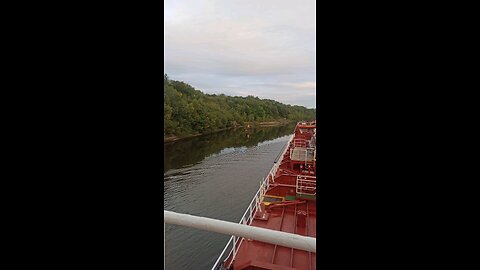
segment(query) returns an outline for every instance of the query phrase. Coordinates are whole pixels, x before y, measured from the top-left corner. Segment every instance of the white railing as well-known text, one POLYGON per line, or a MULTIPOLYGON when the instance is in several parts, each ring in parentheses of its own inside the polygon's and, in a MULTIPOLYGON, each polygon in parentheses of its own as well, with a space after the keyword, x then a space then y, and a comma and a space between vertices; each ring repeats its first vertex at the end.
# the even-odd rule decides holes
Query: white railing
MULTIPOLYGON (((250 225, 254 217, 257 210, 260 209, 261 200, 268 188, 270 184, 269 178, 274 183, 275 176, 278 169, 281 164, 281 162, 293 139, 294 135, 292 135, 282 151, 280 158, 274 165, 266 177, 261 181, 259 189, 253 198, 239 222, 239 224, 250 225)), ((233 254, 231 261, 232 262, 235 257, 238 250, 243 242, 243 238, 239 239, 238 237, 232 236, 227 243, 224 249, 218 258, 212 269, 212 270, 216 269, 216 268, 224 255, 228 247, 231 246, 231 249, 228 255, 225 259, 229 258, 233 254)), ((227 268, 231 266, 229 264, 227 268)))
POLYGON ((299 175, 297 176, 296 185, 296 193, 298 194, 311 195, 316 195, 316 177, 314 176, 299 175))
POLYGON ((314 136, 316 135, 312 136, 309 142, 309 147, 315 147, 316 145, 316 136, 314 136))
MULTIPOLYGON (((164 210, 164 219, 166 224, 180 225, 223 234, 231 235, 236 238, 245 238, 267 243, 303 250, 311 252, 316 252, 316 238, 267 229, 224 221, 214 219, 183 214, 173 212, 164 210)), ((217 264, 219 260, 217 261, 212 269, 216 269, 217 264)))
POLYGON ((281 162, 283 159, 283 157, 288 149, 293 139, 294 135, 292 135, 289 140, 286 144, 280 156, 280 159, 275 162, 267 177, 267 179, 269 175, 272 182, 274 182, 275 176, 278 169, 281 164, 281 162))
POLYGON ((312 160, 316 159, 315 158, 315 156, 316 146, 315 148, 311 147, 296 147, 298 148, 294 148, 290 149, 290 158, 291 160, 304 161, 305 166, 307 166, 307 162, 309 162, 308 156, 309 158, 309 153, 312 153, 312 160), (298 157, 293 157, 293 152, 294 154, 295 150, 305 152, 304 156, 303 154, 303 160, 301 155, 298 155, 298 157), (304 149, 299 149, 302 148, 304 149), (297 158, 299 159, 296 159, 297 158))
MULTIPOLYGON (((267 176, 260 184, 260 187, 247 208, 244 214, 240 220, 239 224, 241 224, 249 226, 253 220, 256 212, 260 208, 261 200, 269 186, 269 181, 267 176)), ((224 254, 228 247, 231 245, 231 250, 226 258, 230 257, 233 254, 232 262, 236 255, 244 239, 232 235, 232 236, 227 243, 224 249, 218 258, 215 264, 212 269, 216 269, 217 266, 224 254)))
POLYGON ((294 147, 307 147, 307 145, 308 141, 305 139, 295 139, 294 142, 294 147))

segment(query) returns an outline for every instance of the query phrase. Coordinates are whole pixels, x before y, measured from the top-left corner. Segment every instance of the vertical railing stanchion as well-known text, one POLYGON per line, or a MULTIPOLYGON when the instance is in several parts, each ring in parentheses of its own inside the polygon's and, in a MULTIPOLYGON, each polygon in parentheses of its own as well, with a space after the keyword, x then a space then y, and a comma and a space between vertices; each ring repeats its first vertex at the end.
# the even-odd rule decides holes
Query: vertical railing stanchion
POLYGON ((166 226, 164 221, 164 270, 165 270, 166 265, 165 258, 165 253, 166 253, 165 249, 165 245, 166 231, 166 226))
POLYGON ((309 151, 307 150, 309 150, 307 147, 305 154, 305 168, 306 170, 309 159, 309 151))
POLYGON ((236 256, 236 248, 237 238, 238 237, 234 236, 233 247, 233 255, 232 262, 233 262, 236 256))
POLYGON ((251 203, 249 206, 250 212, 250 220, 248 225, 250 225, 253 220, 254 215, 251 203))

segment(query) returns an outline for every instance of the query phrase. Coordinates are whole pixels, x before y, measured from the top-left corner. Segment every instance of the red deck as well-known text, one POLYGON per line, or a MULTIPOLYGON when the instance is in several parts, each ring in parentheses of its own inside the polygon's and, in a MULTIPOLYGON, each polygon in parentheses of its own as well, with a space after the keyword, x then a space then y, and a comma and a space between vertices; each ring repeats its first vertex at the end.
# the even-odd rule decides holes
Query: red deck
MULTIPOLYGON (((291 148, 303 151, 311 150, 315 151, 315 134, 315 123, 299 124, 296 127, 294 136, 284 155, 280 160, 280 165, 273 179, 269 176, 269 187, 264 196, 261 206, 261 210, 257 212, 250 226, 254 226, 312 237, 316 237, 316 165, 316 161, 313 153, 313 159, 303 156, 301 160, 290 160, 295 157, 291 148), (305 176, 311 186, 298 190, 297 175, 305 176), (310 191, 310 195, 304 195, 310 191)), ((238 242, 240 246, 232 264, 230 255, 225 265, 232 265, 234 270, 251 269, 277 269, 281 270, 306 269, 316 269, 316 253, 245 239, 238 242)))

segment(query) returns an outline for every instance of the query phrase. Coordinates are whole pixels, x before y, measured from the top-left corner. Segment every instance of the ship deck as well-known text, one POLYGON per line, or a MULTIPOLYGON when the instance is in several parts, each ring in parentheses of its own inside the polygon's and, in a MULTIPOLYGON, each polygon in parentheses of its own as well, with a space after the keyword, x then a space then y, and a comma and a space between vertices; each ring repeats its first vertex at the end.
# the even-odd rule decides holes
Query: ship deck
MULTIPOLYGON (((316 184, 315 169, 306 176, 302 170, 294 166, 298 160, 310 162, 315 165, 314 151, 307 151, 307 148, 297 147, 292 143, 288 147, 272 180, 262 200, 261 210, 257 212, 250 226, 258 227, 316 238, 316 184), (298 186, 298 175, 306 182, 310 182, 309 186, 299 191, 298 186), (302 192, 311 192, 310 195, 302 192)), ((316 269, 316 253, 261 242, 249 239, 245 239, 237 243, 238 250, 232 263, 234 270, 251 269, 274 269, 285 270, 316 269)), ((230 265, 231 257, 226 260, 226 265, 230 265)))
MULTIPOLYGON (((245 239, 242 243, 235 258, 235 265, 234 269, 283 269, 287 270, 300 269, 316 269, 316 253, 270 244, 245 239)), ((290 206, 285 206, 272 209, 267 220, 256 219, 250 224, 253 226, 291 233, 299 234, 305 236, 316 237, 316 206, 315 201, 306 201, 306 203, 290 206), (302 211, 306 213, 306 219, 305 226, 298 226, 298 219, 297 213, 302 211)))

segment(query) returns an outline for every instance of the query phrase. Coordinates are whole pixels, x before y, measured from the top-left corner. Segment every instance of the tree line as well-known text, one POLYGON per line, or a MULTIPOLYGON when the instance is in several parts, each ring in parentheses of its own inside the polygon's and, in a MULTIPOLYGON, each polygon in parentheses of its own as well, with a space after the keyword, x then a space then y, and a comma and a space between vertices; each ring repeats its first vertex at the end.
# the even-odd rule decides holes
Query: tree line
POLYGON ((178 136, 178 137, 201 133, 208 133, 227 128, 242 126, 247 122, 291 121, 310 120, 315 119, 315 109, 308 109, 302 106, 295 106, 283 104, 274 100, 262 99, 252 96, 243 97, 237 96, 233 97, 224 95, 205 94, 186 83, 179 81, 171 80, 165 73, 164 78, 164 136, 178 136))

